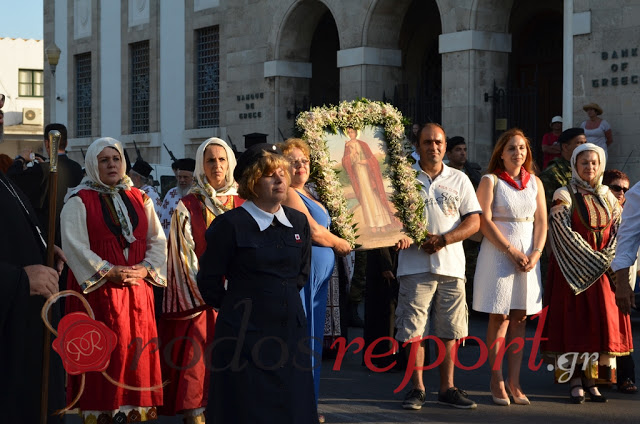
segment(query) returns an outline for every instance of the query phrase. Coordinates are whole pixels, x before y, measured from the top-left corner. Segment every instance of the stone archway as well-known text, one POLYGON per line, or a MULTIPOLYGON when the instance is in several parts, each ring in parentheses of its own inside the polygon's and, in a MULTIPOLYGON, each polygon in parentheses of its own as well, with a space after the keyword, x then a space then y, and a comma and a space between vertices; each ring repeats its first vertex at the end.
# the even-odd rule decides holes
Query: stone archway
POLYGON ((489 158, 494 141, 500 132, 509 127, 518 126, 530 137, 534 148, 539 145, 544 132, 548 131, 548 124, 551 117, 560 113, 562 106, 562 3, 554 0, 521 1, 507 0, 475 0, 470 9, 459 13, 468 14, 468 30, 489 35, 500 34, 510 38, 509 47, 502 50, 491 50, 491 45, 484 49, 472 50, 469 58, 471 85, 475 91, 469 103, 474 105, 467 122, 469 137, 479 143, 475 159, 483 164, 489 158), (494 83, 503 94, 494 93, 494 83), (484 95, 489 102, 484 102, 477 100, 484 95), (497 122, 506 123, 506 128, 498 127, 497 122), (547 28, 557 28, 548 32, 547 28), (495 110, 502 111, 494 115, 495 110), (497 98, 500 104, 495 104, 497 98))
POLYGON ((438 48, 438 38, 442 31, 440 9, 437 0, 379 0, 371 10, 364 28, 364 43, 368 46, 384 49, 398 49, 401 56, 401 67, 398 73, 398 78, 389 81, 384 88, 384 98, 392 103, 402 111, 405 116, 415 122, 441 122, 441 111, 442 63, 438 48))
POLYGON ((501 88, 507 83, 509 56, 511 49, 511 40, 508 30, 509 17, 514 0, 473 0, 462 5, 452 0, 438 0, 442 20, 442 33, 439 42, 442 64, 442 123, 450 136, 459 135, 465 137, 469 151, 469 159, 486 165, 492 153, 494 138, 494 125, 493 106, 488 98, 493 92, 494 82, 501 88))
POLYGON ((300 1, 293 5, 285 15, 276 38, 274 56, 275 60, 265 63, 265 77, 274 77, 275 109, 276 139, 292 136, 295 132, 295 118, 300 111, 308 109, 312 104, 337 103, 339 86, 339 73, 336 66, 336 58, 339 47, 339 39, 337 27, 330 9, 320 1, 300 1))
POLYGON ((404 114, 415 123, 442 122, 442 59, 438 48, 439 36, 442 32, 439 9, 435 0, 413 0, 410 4, 404 17, 401 29, 399 45, 403 53, 403 74, 401 90, 401 94, 406 100, 402 107, 407 109, 404 114))
POLYGON ((320 19, 315 29, 310 48, 310 60, 312 67, 312 77, 310 83, 310 93, 309 98, 311 106, 319 106, 333 104, 338 104, 340 93, 340 74, 337 64, 337 52, 340 48, 340 44, 337 26, 331 13, 328 9, 320 19))

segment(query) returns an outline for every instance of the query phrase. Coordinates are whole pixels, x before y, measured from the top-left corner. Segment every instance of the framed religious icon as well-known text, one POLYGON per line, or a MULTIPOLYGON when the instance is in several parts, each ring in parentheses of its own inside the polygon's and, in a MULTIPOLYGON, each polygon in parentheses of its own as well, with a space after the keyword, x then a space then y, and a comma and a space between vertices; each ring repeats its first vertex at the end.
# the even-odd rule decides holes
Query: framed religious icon
POLYGON ((424 204, 416 185, 415 172, 408 161, 404 149, 405 141, 404 124, 401 114, 392 105, 360 99, 352 102, 343 102, 339 105, 312 109, 299 115, 297 124, 311 148, 311 174, 321 201, 327 208, 332 220, 332 231, 360 249, 371 249, 395 245, 404 232, 417 242, 426 237, 426 223, 424 219, 424 204))
POLYGON ((366 126, 359 130, 349 127, 334 134, 325 130, 325 138, 333 168, 337 173, 348 208, 356 224, 356 232, 359 244, 365 249, 391 246, 397 242, 403 226, 396 216, 396 209, 391 200, 393 188, 388 177, 386 158, 387 154, 383 128, 379 126, 366 126))

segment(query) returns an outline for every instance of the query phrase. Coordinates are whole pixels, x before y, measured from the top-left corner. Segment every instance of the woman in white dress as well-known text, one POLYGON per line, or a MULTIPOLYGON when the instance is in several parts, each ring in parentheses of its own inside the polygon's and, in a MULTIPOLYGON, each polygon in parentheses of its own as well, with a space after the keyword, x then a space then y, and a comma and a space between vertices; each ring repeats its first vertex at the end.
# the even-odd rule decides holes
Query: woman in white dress
POLYGON ((524 343, 526 316, 540 312, 542 304, 540 269, 538 262, 546 240, 547 228, 547 217, 544 190, 540 179, 533 174, 532 154, 529 142, 521 130, 512 129, 502 134, 495 146, 488 168, 489 174, 483 176, 477 191, 477 196, 483 211, 481 218, 481 230, 484 236, 478 257, 474 283, 473 309, 490 314, 486 342, 489 349, 489 360, 492 368, 490 389, 494 403, 505 406, 510 404, 509 393, 513 395, 514 403, 526 405, 530 403, 520 387, 520 369, 524 350, 518 343, 524 343), (508 365, 508 379, 504 382, 501 363, 505 347, 509 347, 506 353, 508 365), (500 358, 500 363, 496 364, 496 358, 500 358), (514 340, 514 346, 508 346, 514 340))

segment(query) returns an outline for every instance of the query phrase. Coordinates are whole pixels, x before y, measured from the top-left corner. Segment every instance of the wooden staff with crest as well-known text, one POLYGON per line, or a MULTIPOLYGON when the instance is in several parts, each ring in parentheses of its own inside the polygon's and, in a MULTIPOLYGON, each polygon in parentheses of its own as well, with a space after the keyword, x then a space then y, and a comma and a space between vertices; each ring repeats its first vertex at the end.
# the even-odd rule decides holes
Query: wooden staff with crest
MULTIPOLYGON (((58 177, 57 169, 58 163, 58 149, 61 136, 60 131, 53 130, 48 133, 49 141, 49 178, 48 193, 49 197, 48 220, 47 253, 47 258, 46 265, 52 268, 56 269, 54 253, 56 225, 56 209, 58 177)), ((48 416, 48 396, 50 365, 51 336, 49 331, 45 328, 44 330, 43 343, 42 385, 41 400, 41 424, 46 424, 48 416)), ((48 320, 51 321, 51 313, 49 310, 48 315, 48 320)))

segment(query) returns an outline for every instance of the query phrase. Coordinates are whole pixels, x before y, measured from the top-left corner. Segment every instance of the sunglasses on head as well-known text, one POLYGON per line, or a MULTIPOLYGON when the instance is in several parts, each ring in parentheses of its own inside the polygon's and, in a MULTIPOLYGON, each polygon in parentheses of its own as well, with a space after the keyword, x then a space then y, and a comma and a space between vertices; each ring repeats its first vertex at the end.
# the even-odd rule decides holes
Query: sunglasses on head
POLYGON ((630 189, 627 187, 622 187, 618 185, 609 185, 609 188, 613 191, 618 191, 616 192, 623 191, 623 193, 625 193, 630 189))

